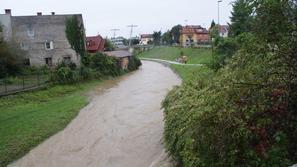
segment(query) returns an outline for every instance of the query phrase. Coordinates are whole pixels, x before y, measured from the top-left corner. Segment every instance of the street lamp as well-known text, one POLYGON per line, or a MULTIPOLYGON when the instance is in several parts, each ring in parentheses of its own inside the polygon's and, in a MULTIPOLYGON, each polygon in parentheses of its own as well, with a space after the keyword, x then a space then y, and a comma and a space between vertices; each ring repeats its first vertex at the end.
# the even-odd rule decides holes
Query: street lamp
POLYGON ((217 1, 218 3, 218 25, 220 25, 220 7, 219 6, 222 1, 223 0, 219 0, 217 1))

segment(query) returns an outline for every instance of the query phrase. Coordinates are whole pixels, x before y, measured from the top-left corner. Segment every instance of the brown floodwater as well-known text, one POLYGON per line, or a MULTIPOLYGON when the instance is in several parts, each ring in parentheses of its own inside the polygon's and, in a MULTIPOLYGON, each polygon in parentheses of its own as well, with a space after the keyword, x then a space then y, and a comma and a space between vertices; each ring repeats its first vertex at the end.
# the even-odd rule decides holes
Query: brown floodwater
POLYGON ((89 105, 82 109, 77 117, 62 131, 51 137, 35 148, 22 158, 8 166, 10 167, 106 167, 153 167, 162 166, 167 163, 161 162, 166 154, 162 145, 163 125, 163 114, 161 110, 161 103, 167 94, 175 85, 179 85, 181 82, 178 76, 173 73, 169 68, 157 63, 144 61, 142 67, 137 71, 123 77, 106 82, 105 86, 100 86, 90 93, 92 97, 89 105))

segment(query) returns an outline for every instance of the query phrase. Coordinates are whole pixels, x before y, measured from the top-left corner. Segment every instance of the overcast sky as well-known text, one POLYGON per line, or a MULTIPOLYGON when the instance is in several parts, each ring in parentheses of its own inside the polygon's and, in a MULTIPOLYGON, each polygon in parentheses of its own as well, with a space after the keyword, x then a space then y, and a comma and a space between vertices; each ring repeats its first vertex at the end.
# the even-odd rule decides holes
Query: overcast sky
MULTIPOLYGON (((134 29, 133 36, 134 36, 144 33, 150 33, 161 30, 162 32, 166 31, 176 24, 201 25, 204 27, 208 28, 213 19, 217 22, 218 15, 217 0, 25 0, 27 1, 19 0, 1 0, 2 13, 4 13, 4 9, 12 9, 12 15, 16 16, 21 15, 34 15, 38 12, 42 12, 44 14, 50 14, 53 10, 57 14, 74 14, 82 13, 86 29, 87 36, 100 34, 104 37, 108 36, 110 37, 114 35, 111 29, 116 28, 121 30, 117 32, 117 36, 121 36, 128 37, 130 30, 126 25, 133 24, 139 25, 134 29)), ((224 0, 220 4, 220 23, 225 24, 229 21, 230 13, 232 9, 231 4, 232 0, 224 0)))

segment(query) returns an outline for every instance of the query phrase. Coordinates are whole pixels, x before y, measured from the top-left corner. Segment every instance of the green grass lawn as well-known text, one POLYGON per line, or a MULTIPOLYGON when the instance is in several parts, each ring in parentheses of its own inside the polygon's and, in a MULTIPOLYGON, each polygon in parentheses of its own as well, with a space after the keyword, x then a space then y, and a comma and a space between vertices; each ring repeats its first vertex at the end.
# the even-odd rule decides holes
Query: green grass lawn
MULTIPOLYGON (((180 52, 183 51, 184 55, 188 56, 188 63, 191 64, 207 64, 211 62, 212 58, 212 54, 210 49, 198 48, 188 48, 168 47, 157 47, 147 51, 146 51, 140 54, 139 57, 148 58, 153 58, 167 60, 175 61, 176 58, 180 56, 180 52)), ((204 73, 202 74, 207 73, 211 71, 208 67, 204 66, 205 67, 193 66, 185 66, 172 64, 170 66, 184 81, 189 80, 198 75, 204 73)))
POLYGON ((100 81, 90 81, 74 85, 60 85, 47 88, 43 90, 23 93, 0 98, 0 166, 3 167, 14 160, 19 158, 46 139, 52 135, 65 128, 68 123, 76 116, 81 108, 88 104, 87 97, 82 94, 99 84, 100 84, 100 81))
POLYGON ((143 52, 144 53, 139 54, 139 57, 146 58, 154 58, 168 60, 174 61, 177 59, 176 58, 180 57, 180 53, 183 52, 186 57, 187 55, 188 59, 188 63, 191 64, 205 64, 211 61, 212 57, 212 54, 210 49, 198 48, 188 48, 170 47, 156 47, 152 49, 151 50, 143 52))
POLYGON ((181 77, 183 81, 187 81, 192 79, 197 76, 201 74, 205 74, 211 72, 211 68, 210 70, 209 68, 205 66, 201 67, 197 66, 185 66, 172 64, 172 65, 169 66, 181 77))

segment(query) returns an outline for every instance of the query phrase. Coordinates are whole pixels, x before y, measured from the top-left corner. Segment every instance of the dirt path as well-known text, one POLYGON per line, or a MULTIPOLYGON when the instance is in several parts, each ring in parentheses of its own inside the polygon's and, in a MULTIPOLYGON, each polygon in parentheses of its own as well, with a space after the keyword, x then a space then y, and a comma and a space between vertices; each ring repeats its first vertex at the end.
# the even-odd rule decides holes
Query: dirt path
POLYGON ((160 109, 162 101, 169 90, 175 85, 181 84, 179 78, 169 69, 157 63, 151 62, 143 62, 141 69, 128 76, 122 77, 120 81, 113 87, 104 92, 94 96, 91 102, 88 106, 81 110, 80 114, 68 125, 66 129, 53 136, 37 147, 24 157, 9 166, 28 167, 148 167, 167 166, 168 164, 162 161, 166 156, 162 144, 163 122, 163 114, 160 109))

